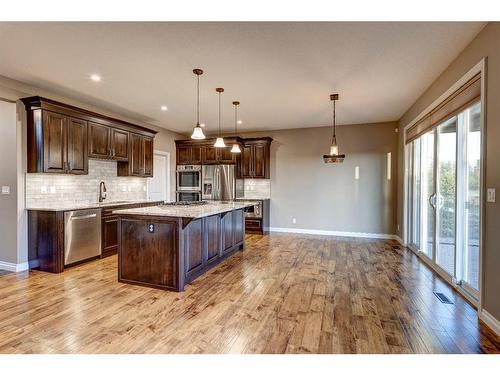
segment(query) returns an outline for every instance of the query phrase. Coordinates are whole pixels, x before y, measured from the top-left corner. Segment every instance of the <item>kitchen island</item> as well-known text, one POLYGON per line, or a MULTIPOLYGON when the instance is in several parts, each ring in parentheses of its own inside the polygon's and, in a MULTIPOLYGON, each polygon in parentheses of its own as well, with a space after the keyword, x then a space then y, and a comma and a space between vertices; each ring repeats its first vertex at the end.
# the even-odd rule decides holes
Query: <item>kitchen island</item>
POLYGON ((118 210, 113 212, 118 218, 118 280, 121 282, 169 290, 183 291, 185 286, 217 264, 245 247, 245 231, 244 208, 252 206, 254 202, 201 202, 197 204, 182 205, 168 204, 152 207, 118 210))

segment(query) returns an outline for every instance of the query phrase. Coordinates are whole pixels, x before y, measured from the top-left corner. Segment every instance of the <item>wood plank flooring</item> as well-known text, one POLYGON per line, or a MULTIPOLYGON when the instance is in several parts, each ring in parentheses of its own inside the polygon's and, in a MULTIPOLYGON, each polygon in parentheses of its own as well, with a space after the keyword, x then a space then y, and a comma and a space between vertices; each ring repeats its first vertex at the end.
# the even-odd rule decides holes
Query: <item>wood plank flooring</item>
POLYGON ((400 247, 395 241, 285 234, 272 234, 267 236, 247 235, 247 248, 197 280, 182 293, 170 292, 117 283, 117 256, 74 267, 61 274, 51 274, 33 271, 20 274, 0 273, 0 353, 500 353, 500 339, 478 320, 476 311, 409 251, 400 247), (441 304, 433 294, 434 290, 443 291, 453 301, 453 305, 441 304))

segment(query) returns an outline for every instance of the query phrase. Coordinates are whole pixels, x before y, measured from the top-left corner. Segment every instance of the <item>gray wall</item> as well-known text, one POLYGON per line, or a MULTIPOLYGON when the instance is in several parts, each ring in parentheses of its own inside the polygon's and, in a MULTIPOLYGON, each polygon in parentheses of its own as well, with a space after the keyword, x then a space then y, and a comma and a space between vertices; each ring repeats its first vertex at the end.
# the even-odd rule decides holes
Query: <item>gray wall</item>
POLYGON ((396 222, 396 185, 397 135, 394 131, 398 123, 388 123, 353 125, 345 125, 338 127, 338 139, 341 153, 347 154, 344 163, 339 165, 327 164, 323 162, 322 155, 328 153, 331 136, 331 127, 326 127, 274 131, 243 134, 246 136, 271 136, 274 140, 271 147, 271 227, 385 234, 394 234, 396 222), (387 152, 392 153, 392 180, 387 179, 387 152), (359 166, 359 180, 355 180, 355 166, 359 166), (296 224, 292 223, 292 217, 296 217, 296 224))
MULTIPOLYGON (((500 99, 500 23, 492 22, 487 25, 470 44, 450 65, 402 117, 399 122, 401 130, 448 89, 484 57, 488 57, 487 72, 486 124, 486 172, 485 181, 487 187, 500 188, 500 169, 498 165, 500 161, 500 107, 497 103, 500 99)), ((500 286, 500 253, 499 249, 500 237, 499 225, 500 221, 500 207, 498 203, 485 203, 484 235, 483 304, 483 308, 500 321, 500 300, 499 296, 500 286)), ((403 178, 404 174, 402 161, 404 150, 402 132, 400 132, 399 147, 399 153, 400 167, 398 173, 398 191, 400 192, 398 202, 398 222, 403 224, 403 178)))
POLYGON ((2 150, 0 161, 0 184, 10 184, 13 191, 9 196, 0 196, 0 235, 0 261, 15 263, 22 263, 27 261, 26 220, 26 214, 24 208, 24 177, 26 169, 26 153, 25 116, 24 105, 17 100, 23 97, 35 95, 42 96, 134 123, 159 131, 155 138, 154 149, 170 153, 171 178, 170 183, 171 196, 173 197, 175 190, 175 139, 183 137, 178 134, 165 129, 152 126, 147 123, 124 117, 105 109, 93 106, 7 78, 0 76, 0 97, 12 101, 17 101, 17 120, 4 129, 3 120, 1 124, 0 150, 2 150))
POLYGON ((17 263, 17 166, 16 159, 17 147, 16 104, 12 102, 8 102, 0 99, 0 148, 2 156, 0 159, 0 186, 10 186, 10 195, 0 195, 0 262, 17 263))

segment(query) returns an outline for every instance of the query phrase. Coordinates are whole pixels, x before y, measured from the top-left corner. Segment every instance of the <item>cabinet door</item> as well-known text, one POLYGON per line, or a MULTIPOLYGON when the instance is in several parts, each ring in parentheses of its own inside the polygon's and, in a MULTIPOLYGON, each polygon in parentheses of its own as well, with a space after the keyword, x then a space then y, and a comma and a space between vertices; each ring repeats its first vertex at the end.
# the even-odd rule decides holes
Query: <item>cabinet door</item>
POLYGON ((177 150, 177 164, 180 165, 187 165, 191 164, 191 146, 178 146, 176 152, 177 150))
POLYGON ((190 164, 197 165, 201 164, 202 162, 202 147, 200 146, 193 146, 192 145, 191 150, 190 164))
POLYGON ((218 163, 217 158, 217 153, 216 148, 211 146, 208 146, 203 148, 203 164, 216 164, 218 163))
POLYGON ((43 111, 43 141, 44 163, 44 172, 55 173, 65 173, 67 168, 66 163, 67 148, 66 141, 66 131, 67 117, 62 115, 48 111, 43 111))
POLYGON ((226 252, 231 250, 233 245, 233 212, 228 212, 223 216, 222 221, 222 235, 224 243, 223 247, 223 251, 226 252))
POLYGON ((106 126, 90 122, 89 121, 88 130, 88 145, 89 157, 98 158, 103 158, 107 159, 111 157, 110 142, 110 128, 106 126))
POLYGON ((69 117, 68 119, 67 132, 67 168, 69 173, 76 174, 88 174, 87 141, 87 122, 83 120, 69 117))
POLYGON ((233 211, 234 221, 234 242, 237 243, 243 242, 244 238, 244 218, 243 209, 233 211))
POLYGON ((112 129, 111 134, 111 144, 112 156, 114 160, 124 161, 128 161, 128 149, 129 133, 126 131, 116 129, 112 129))
POLYGON ((103 217, 102 222, 102 252, 104 256, 109 255, 116 252, 118 246, 118 242, 117 223, 118 221, 116 216, 111 216, 107 217, 103 217))
POLYGON ((186 228, 185 233, 185 265, 186 275, 188 275, 192 272, 203 266, 203 219, 198 219, 190 222, 186 228))
POLYGON ((253 177, 252 173, 253 145, 244 145, 242 149, 241 158, 241 177, 244 178, 251 178, 253 177))
POLYGON ((153 139, 149 137, 143 137, 143 155, 144 159, 143 172, 143 176, 148 177, 152 177, 153 175, 153 139))
POLYGON ((144 167, 143 139, 143 137, 139 135, 131 133, 130 138, 130 145, 131 143, 130 152, 130 161, 129 159, 130 167, 130 175, 137 176, 142 176, 142 172, 144 167))
POLYGON ((253 178, 266 178, 267 174, 267 145, 265 144, 253 144, 253 178))
POLYGON ((206 218, 206 227, 205 229, 207 238, 206 243, 207 241, 207 262, 213 261, 219 257, 220 248, 219 244, 220 232, 220 219, 219 215, 215 215, 206 218))
POLYGON ((218 155, 218 159, 219 163, 224 164, 234 164, 236 161, 236 154, 230 152, 231 148, 232 147, 224 147, 226 148, 221 148, 217 149, 218 155))

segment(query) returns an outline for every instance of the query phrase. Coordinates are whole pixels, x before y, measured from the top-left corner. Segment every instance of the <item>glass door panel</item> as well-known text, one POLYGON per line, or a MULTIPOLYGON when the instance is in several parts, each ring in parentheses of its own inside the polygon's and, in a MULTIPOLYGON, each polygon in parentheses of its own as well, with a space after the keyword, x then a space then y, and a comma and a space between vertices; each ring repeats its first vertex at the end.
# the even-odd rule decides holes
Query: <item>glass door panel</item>
POLYGON ((434 248, 435 226, 435 211, 434 207, 435 185, 435 131, 433 131, 423 135, 421 139, 422 144, 421 151, 421 168, 420 172, 421 186, 421 227, 422 239, 420 249, 425 255, 432 259, 434 248))
POLYGON ((465 150, 463 182, 464 189, 459 199, 463 200, 464 212, 464 219, 461 227, 463 235, 462 244, 460 251, 460 273, 456 278, 468 284, 473 289, 477 291, 479 288, 479 247, 480 225, 480 171, 481 167, 480 162, 481 137, 480 128, 480 103, 478 103, 459 115, 459 124, 463 126, 465 138, 462 143, 465 150))
POLYGON ((421 189, 421 177, 420 173, 421 159, 421 143, 420 139, 417 139, 410 144, 411 154, 410 166, 412 183, 411 186, 411 198, 412 202, 411 221, 412 224, 411 239, 411 244, 420 250, 421 232, 420 228, 421 226, 421 198, 422 194, 421 189))
POLYGON ((455 276, 455 240, 456 234, 455 230, 456 224, 456 163, 457 155, 456 151, 457 135, 457 118, 454 117, 438 127, 438 163, 437 167, 438 177, 438 192, 436 202, 436 206, 438 211, 437 230, 437 244, 436 261, 438 265, 451 275, 455 276))

